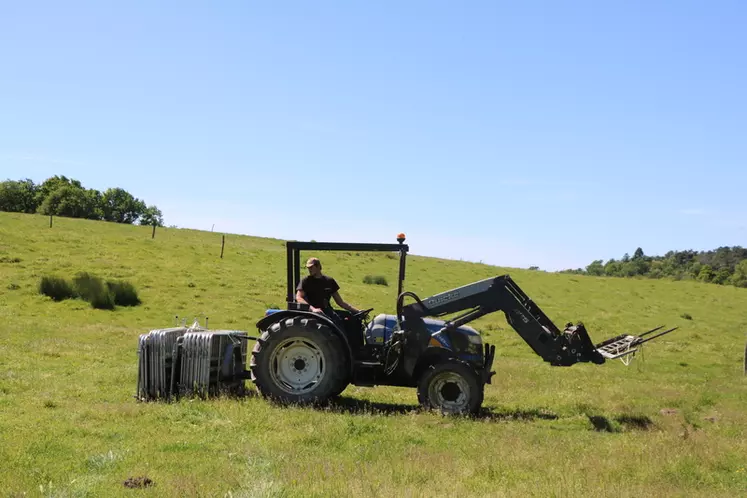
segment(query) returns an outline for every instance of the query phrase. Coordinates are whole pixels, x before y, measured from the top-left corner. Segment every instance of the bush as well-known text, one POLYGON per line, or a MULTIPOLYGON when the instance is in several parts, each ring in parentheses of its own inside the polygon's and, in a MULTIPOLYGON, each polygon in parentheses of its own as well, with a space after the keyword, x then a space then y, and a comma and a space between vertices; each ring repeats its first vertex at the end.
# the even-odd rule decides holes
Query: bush
POLYGON ((139 298, 136 290, 131 283, 124 281, 107 281, 107 286, 110 292, 113 296, 114 304, 121 306, 136 306, 142 303, 139 298))
POLYGON ((73 278, 73 285, 78 296, 87 301, 89 301, 98 294, 106 290, 103 282, 100 278, 86 272, 80 272, 73 278))
POLYGON ((67 299, 75 298, 76 294, 73 288, 65 279, 54 276, 43 276, 40 281, 39 290, 40 293, 49 297, 56 301, 61 301, 67 299))
POLYGON ((363 280, 364 283, 369 284, 382 285, 387 286, 388 284, 386 278, 382 276, 376 276, 366 275, 363 280))
POLYGON ((72 285, 62 278, 45 276, 40 283, 40 292, 50 297, 56 301, 72 298, 80 298, 90 303, 93 308, 100 309, 113 310, 115 305, 124 306, 136 306, 142 303, 135 288, 131 283, 124 281, 104 281, 100 278, 86 272, 81 272, 74 277, 72 285))
POLYGON ((94 295, 89 300, 93 308, 98 309, 113 310, 115 307, 114 296, 108 290, 94 295))
POLYGON ((83 272, 76 275, 73 281, 74 288, 78 296, 91 303, 92 307, 99 309, 114 309, 114 297, 107 286, 100 278, 85 272, 83 272))

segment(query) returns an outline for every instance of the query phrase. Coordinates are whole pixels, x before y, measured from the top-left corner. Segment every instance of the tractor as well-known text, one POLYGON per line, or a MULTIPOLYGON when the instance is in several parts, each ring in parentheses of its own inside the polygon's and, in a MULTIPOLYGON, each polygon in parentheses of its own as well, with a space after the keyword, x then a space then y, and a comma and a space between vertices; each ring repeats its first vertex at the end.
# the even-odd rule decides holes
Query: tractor
POLYGON ((508 323, 538 356, 553 366, 570 366, 584 361, 599 364, 635 353, 642 344, 677 329, 671 329, 651 335, 664 327, 658 327, 638 335, 623 334, 594 345, 582 323, 568 324, 561 331, 519 287, 508 274, 485 279, 422 299, 413 292, 403 290, 408 248, 404 234, 399 234, 395 244, 290 241, 286 243, 287 271, 287 309, 268 309, 256 325, 259 334, 250 354, 248 375, 262 396, 284 403, 302 405, 322 403, 341 394, 349 386, 395 386, 416 388, 418 401, 423 407, 451 414, 473 414, 479 411, 483 401, 485 385, 491 383, 495 346, 484 342, 481 333, 466 324, 492 312, 503 311, 508 323), (300 251, 390 252, 399 254, 399 274, 393 314, 380 313, 369 319, 373 307, 354 314, 346 310, 335 310, 336 316, 310 311, 309 305, 297 302, 294 291, 301 279, 300 251))

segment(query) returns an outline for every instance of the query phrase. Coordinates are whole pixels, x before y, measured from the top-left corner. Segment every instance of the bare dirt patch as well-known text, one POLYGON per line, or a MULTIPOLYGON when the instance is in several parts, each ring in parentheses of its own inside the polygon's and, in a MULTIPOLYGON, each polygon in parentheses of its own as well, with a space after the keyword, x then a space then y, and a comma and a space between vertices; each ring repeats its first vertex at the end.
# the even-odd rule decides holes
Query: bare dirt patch
POLYGON ((149 487, 155 485, 155 484, 149 477, 145 476, 139 477, 131 477, 125 480, 123 484, 125 488, 130 488, 137 489, 149 487))

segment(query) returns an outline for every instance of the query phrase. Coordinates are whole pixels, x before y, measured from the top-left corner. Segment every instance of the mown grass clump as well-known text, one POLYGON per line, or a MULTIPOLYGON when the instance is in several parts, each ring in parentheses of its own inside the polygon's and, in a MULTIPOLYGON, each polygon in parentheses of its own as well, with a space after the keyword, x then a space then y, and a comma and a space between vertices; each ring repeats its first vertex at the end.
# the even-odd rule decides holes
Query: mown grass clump
POLYGON ((86 272, 81 272, 74 277, 73 282, 75 290, 78 296, 87 301, 96 309, 115 309, 114 297, 108 286, 104 282, 101 278, 86 272))
POLYGON ((107 287, 112 295, 115 304, 119 306, 136 306, 142 303, 134 286, 130 283, 126 281, 107 281, 107 287))
POLYGON ((66 299, 71 299, 76 297, 75 291, 68 281, 63 278, 55 276, 42 276, 39 286, 39 292, 44 295, 49 297, 55 301, 62 301, 66 299))
POLYGON ((375 275, 375 276, 370 275, 366 275, 362 281, 366 284, 370 284, 387 286, 389 284, 384 276, 375 275))
POLYGON ((71 283, 63 278, 54 276, 43 276, 39 286, 41 293, 50 297, 56 301, 79 298, 89 302, 94 309, 101 309, 112 310, 117 306, 136 306, 142 303, 135 288, 130 282, 115 280, 106 282, 97 276, 86 272, 80 272, 73 279, 71 283))

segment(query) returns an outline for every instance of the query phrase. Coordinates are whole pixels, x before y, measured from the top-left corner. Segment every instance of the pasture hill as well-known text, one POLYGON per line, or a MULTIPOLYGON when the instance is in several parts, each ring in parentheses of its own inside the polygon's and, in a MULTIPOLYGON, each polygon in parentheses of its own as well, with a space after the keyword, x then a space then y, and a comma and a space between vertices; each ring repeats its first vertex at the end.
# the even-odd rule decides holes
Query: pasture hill
MULTIPOLYGON (((255 332, 254 325, 268 307, 285 307, 285 248, 281 240, 227 234, 221 259, 222 234, 183 229, 146 227, 81 219, 55 218, 51 229, 47 216, 0 212, 0 489, 8 496, 130 496, 137 485, 151 496, 673 496, 735 496, 747 490, 747 378, 742 371, 747 327, 747 289, 690 281, 611 278, 503 268, 417 256, 418 240, 411 240, 405 288, 424 296, 508 272, 557 325, 583 320, 594 342, 625 332, 638 333, 662 324, 681 328, 647 345, 633 363, 580 364, 567 368, 551 367, 536 356, 497 312, 470 323, 497 346, 493 383, 486 388, 484 413, 474 418, 446 417, 418 410, 414 389, 349 387, 338 402, 327 408, 279 407, 256 396, 146 403, 135 400, 138 335, 174 324, 174 316, 208 318, 210 327, 255 332), (71 280, 81 272, 133 284, 140 304, 99 310, 82 299, 53 300, 39 292, 40 278, 51 275, 71 280)), ((348 302, 390 314, 394 311, 398 262, 384 254, 322 253, 326 271, 338 279, 348 302)))

